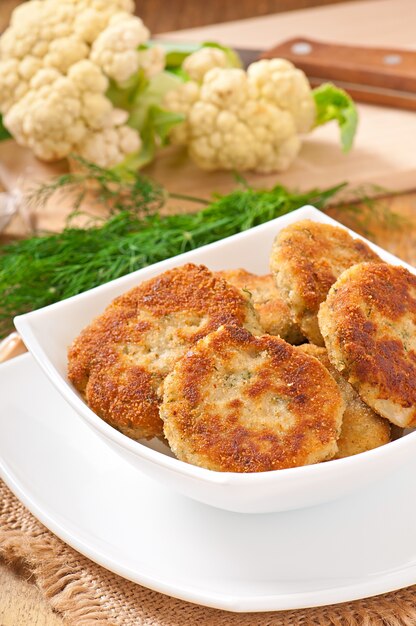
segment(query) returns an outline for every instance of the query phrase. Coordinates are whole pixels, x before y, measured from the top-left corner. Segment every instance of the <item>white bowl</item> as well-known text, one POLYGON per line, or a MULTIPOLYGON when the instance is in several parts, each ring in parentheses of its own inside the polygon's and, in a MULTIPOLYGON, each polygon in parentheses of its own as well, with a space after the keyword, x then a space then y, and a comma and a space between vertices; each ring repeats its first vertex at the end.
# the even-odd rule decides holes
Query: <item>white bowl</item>
MULTIPOLYGON (((289 224, 302 219, 343 226, 312 207, 305 207, 242 233, 153 265, 66 300, 15 318, 15 324, 27 347, 54 385, 75 410, 111 448, 139 470, 193 499, 224 509, 238 512, 259 513, 280 511, 311 506, 340 497, 382 477, 414 455, 416 451, 416 432, 379 448, 351 457, 319 464, 289 469, 247 474, 213 471, 194 466, 173 458, 168 448, 159 442, 137 442, 128 438, 99 418, 86 404, 67 378, 67 348, 82 329, 116 297, 139 283, 168 269, 188 262, 203 263, 213 270, 243 267, 255 273, 267 273, 271 245, 277 233, 289 224)), ((415 274, 415 269, 368 241, 366 242, 388 263, 404 265, 415 274)), ((349 231, 354 238, 359 235, 349 231)))

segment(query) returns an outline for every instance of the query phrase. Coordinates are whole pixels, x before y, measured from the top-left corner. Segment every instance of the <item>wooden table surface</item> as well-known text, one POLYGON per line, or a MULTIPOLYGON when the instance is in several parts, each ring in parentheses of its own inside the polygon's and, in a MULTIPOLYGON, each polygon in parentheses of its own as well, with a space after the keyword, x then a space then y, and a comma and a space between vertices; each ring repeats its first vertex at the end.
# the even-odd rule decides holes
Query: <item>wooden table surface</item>
MULTIPOLYGON (((247 33, 251 33, 251 40, 263 40, 263 28, 270 30, 272 25, 276 33, 283 29, 288 37, 300 33, 308 33, 310 37, 339 40, 346 43, 361 40, 370 44, 401 45, 416 45, 414 25, 416 20, 415 3, 411 0, 372 0, 363 3, 359 2, 337 6, 298 11, 266 19, 262 18, 242 23, 209 27, 199 32, 199 39, 225 39, 229 44, 244 45, 247 33), (363 20, 363 10, 367 16, 363 20)), ((14 570, 0 561, 0 626, 56 626, 64 624, 63 620, 54 613, 31 582, 27 572, 23 570, 14 570)), ((381 220, 372 221, 372 238, 380 244, 406 260, 416 265, 416 176, 413 190, 406 184, 407 191, 385 199, 384 206, 406 218, 406 228, 392 230, 381 220)), ((358 228, 352 212, 334 208, 330 214, 346 224, 358 228)), ((15 0, 2 0, 0 15, 0 32, 4 26, 8 8, 19 3, 15 0)), ((169 34, 169 38, 198 40, 198 31, 169 34)), ((222 3, 215 3, 220 11, 222 3)), ((221 11, 218 15, 218 22, 222 17, 221 11)), ((363 224, 362 231, 367 226, 363 224)))

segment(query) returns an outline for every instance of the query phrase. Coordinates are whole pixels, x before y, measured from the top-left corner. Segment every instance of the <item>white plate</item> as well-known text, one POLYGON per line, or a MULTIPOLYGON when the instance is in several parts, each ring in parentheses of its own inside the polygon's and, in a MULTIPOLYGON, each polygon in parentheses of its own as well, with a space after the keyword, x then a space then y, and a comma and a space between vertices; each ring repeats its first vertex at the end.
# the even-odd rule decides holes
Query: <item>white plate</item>
MULTIPOLYGON (((279 230, 296 221, 307 218, 315 221, 344 227, 311 206, 303 208, 244 232, 148 267, 76 296, 16 318, 15 323, 27 347, 61 394, 107 444, 141 471, 182 493, 201 502, 236 512, 251 513, 275 512, 315 505, 343 496, 365 484, 380 479, 415 455, 416 445, 416 433, 400 440, 359 455, 325 463, 268 472, 247 473, 215 472, 172 458, 167 446, 157 445, 156 450, 151 442, 135 442, 110 426, 90 409, 67 379, 67 347, 85 326, 117 296, 134 286, 166 270, 187 262, 206 264, 212 270, 240 267, 259 273, 267 273, 272 243, 279 230)), ((371 243, 367 242, 386 262, 405 265, 402 261, 371 243)), ((349 231, 355 238, 360 236, 349 231)))
POLYGON ((296 608, 336 603, 378 594, 416 583, 416 500, 413 489, 416 459, 373 487, 339 501, 306 510, 260 515, 243 515, 219 510, 185 498, 149 479, 134 469, 95 435, 61 397, 29 355, 24 355, 0 366, 0 445, 1 473, 7 484, 41 522, 71 546, 106 568, 142 585, 185 600, 231 611, 264 611, 296 608))

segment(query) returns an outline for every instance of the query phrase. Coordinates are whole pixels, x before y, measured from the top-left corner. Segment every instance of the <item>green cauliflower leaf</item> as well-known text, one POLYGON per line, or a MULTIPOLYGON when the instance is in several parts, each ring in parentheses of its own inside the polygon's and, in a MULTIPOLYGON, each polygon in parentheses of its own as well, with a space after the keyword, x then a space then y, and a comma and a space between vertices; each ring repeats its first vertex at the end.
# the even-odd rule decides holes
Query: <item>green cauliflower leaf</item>
POLYGON ((340 129, 341 143, 344 152, 348 152, 352 147, 357 128, 358 120, 358 113, 354 102, 350 96, 343 90, 330 83, 325 83, 314 89, 312 92, 315 102, 317 114, 316 115, 315 127, 322 125, 333 120, 337 121, 340 129))

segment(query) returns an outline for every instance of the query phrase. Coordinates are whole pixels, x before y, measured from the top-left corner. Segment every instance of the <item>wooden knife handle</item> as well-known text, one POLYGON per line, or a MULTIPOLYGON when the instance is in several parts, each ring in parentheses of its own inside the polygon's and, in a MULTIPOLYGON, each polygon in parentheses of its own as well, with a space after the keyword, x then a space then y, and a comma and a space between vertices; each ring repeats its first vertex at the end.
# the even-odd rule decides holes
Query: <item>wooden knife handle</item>
POLYGON ((304 70, 307 75, 328 80, 338 80, 408 92, 416 93, 416 51, 381 48, 360 47, 325 43, 303 38, 294 38, 263 53, 262 58, 282 57, 291 61, 298 67, 304 70))

